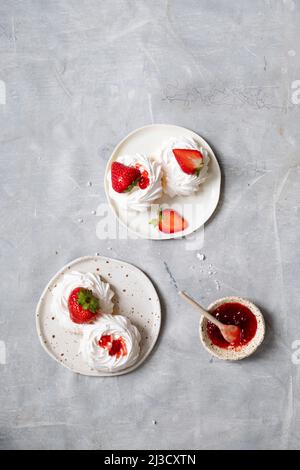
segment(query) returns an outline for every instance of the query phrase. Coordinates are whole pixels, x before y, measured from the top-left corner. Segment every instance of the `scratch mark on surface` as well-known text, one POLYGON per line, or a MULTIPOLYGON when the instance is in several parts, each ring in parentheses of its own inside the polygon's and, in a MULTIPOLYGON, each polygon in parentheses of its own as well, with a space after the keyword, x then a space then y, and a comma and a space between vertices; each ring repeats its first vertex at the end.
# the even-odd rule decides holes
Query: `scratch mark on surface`
POLYGON ((40 423, 35 423, 21 424, 14 426, 17 429, 35 428, 44 427, 55 427, 64 426, 68 426, 71 424, 62 422, 50 423, 46 422, 42 422, 40 423))
POLYGON ((17 137, 13 137, 5 139, 0 141, 0 145, 1 144, 11 143, 14 142, 23 138, 22 136, 15 136, 17 137))
MULTIPOLYGON (((289 168, 284 177, 276 192, 274 193, 273 198, 273 221, 275 241, 276 252, 277 256, 277 260, 279 267, 279 272, 280 288, 281 296, 280 294, 282 310, 285 311, 285 304, 284 289, 283 287, 284 279, 282 261, 281 243, 280 238, 277 219, 277 204, 291 172, 291 168, 289 168)), ((285 313, 283 324, 284 333, 287 334, 287 317, 285 313)))
POLYGON ((287 87, 286 100, 285 113, 288 114, 290 102, 291 100, 291 96, 290 87, 289 83, 287 83, 287 87))
POLYGON ((286 173, 283 179, 282 180, 281 184, 279 185, 278 189, 275 194, 275 202, 277 203, 287 182, 288 179, 292 168, 289 168, 286 173))
POLYGON ((170 278, 171 282, 176 289, 177 291, 178 289, 178 287, 177 282, 172 273, 167 263, 165 262, 167 261, 164 261, 164 265, 167 272, 170 278))
POLYGON ((245 46, 243 46, 246 51, 250 54, 255 57, 257 57, 257 55, 247 47, 245 46))
POLYGON ((168 16, 167 19, 168 21, 166 27, 167 25, 168 30, 173 37, 175 41, 177 41, 178 45, 182 50, 183 48, 183 56, 188 56, 193 61, 195 70, 197 69, 202 79, 207 79, 207 76, 212 76, 211 71, 203 66, 203 64, 200 65, 198 61, 193 54, 191 48, 187 48, 184 41, 183 40, 176 30, 174 30, 170 16, 168 16), (201 68, 201 66, 203 68, 203 72, 201 68))
POLYGON ((151 93, 148 93, 148 104, 149 112, 152 125, 154 122, 153 113, 152 104, 152 100, 151 93))
POLYGON ((239 292, 239 290, 238 289, 227 284, 222 281, 222 287, 230 290, 235 293, 239 292))
POLYGON ((250 189, 252 187, 261 179, 267 174, 265 173, 261 175, 256 178, 249 184, 248 189, 250 189))
POLYGON ((13 15, 12 17, 12 37, 14 45, 14 48, 15 52, 17 51, 16 42, 15 27, 15 20, 13 15))
POLYGON ((141 49, 145 54, 150 61, 153 65, 158 75, 160 75, 160 70, 154 58, 150 52, 142 45, 141 44, 141 49))
POLYGON ((230 211, 232 211, 237 207, 238 207, 241 201, 245 196, 250 189, 256 184, 264 177, 268 174, 268 172, 264 172, 264 173, 260 175, 256 178, 250 183, 249 184, 246 190, 241 193, 240 195, 234 202, 230 209, 230 211))
POLYGON ((124 30, 120 33, 114 35, 109 38, 108 39, 107 43, 113 42, 116 40, 128 35, 136 30, 141 28, 145 26, 146 24, 150 23, 150 20, 145 20, 131 26, 124 30))
POLYGON ((278 86, 276 85, 262 85, 259 87, 258 87, 255 85, 248 85, 246 86, 237 86, 234 88, 239 89, 256 89, 261 88, 259 89, 269 88, 278 89, 278 86))
POLYGON ((5 38, 9 39, 9 35, 7 31, 5 26, 1 24, 0 25, 0 29, 2 32, 1 36, 0 37, 3 35, 5 36, 5 38))
POLYGON ((67 175, 68 179, 70 180, 75 184, 76 188, 81 189, 80 185, 78 183, 71 175, 67 175))
POLYGON ((196 85, 192 87, 181 87, 176 83, 168 83, 165 88, 163 100, 166 100, 170 102, 176 101, 180 101, 189 106, 194 103, 199 101, 206 105, 208 104, 212 106, 226 106, 233 107, 246 105, 254 109, 260 110, 263 109, 285 109, 285 104, 275 104, 276 96, 271 91, 279 87, 271 85, 259 86, 237 86, 232 88, 218 87, 209 88, 196 85))
POLYGON ((166 0, 166 16, 169 21, 170 21, 171 17, 170 19, 170 0, 166 0))
POLYGON ((69 98, 73 97, 72 96, 72 94, 66 86, 56 66, 55 67, 55 75, 58 82, 62 89, 69 98))
POLYGON ((283 419, 282 438, 282 446, 283 450, 288 448, 290 434, 290 430, 294 412, 294 395, 293 378, 291 374, 290 376, 288 394, 285 407, 286 411, 285 415, 283 419))
POLYGON ((6 365, 6 345, 4 341, 2 340, 0 340, 0 365, 6 365))

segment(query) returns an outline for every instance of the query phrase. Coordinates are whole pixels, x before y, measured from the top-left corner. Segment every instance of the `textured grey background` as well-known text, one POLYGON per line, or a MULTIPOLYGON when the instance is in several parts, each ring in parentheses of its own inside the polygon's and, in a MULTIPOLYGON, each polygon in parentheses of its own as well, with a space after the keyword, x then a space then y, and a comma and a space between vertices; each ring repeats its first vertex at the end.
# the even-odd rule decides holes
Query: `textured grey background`
POLYGON ((292 342, 300 337, 299 265, 300 261, 299 224, 299 105, 292 103, 292 82, 300 78, 299 47, 300 2, 296 0, 175 0, 165 1, 127 0, 0 0, 0 78, 7 86, 6 105, 0 103, 1 185, 1 299, 0 340, 6 344, 6 365, 0 365, 0 448, 24 448, 122 448, 220 448, 224 449, 299 448, 300 414, 299 393, 300 367, 292 363, 292 342), (158 346, 148 361, 138 371, 120 378, 93 379, 77 376, 55 363, 41 348, 35 330, 34 309, 45 283, 63 264, 79 256, 98 252, 123 259, 143 268, 159 287, 164 311, 164 323, 158 346), (207 259, 201 263, 196 257, 202 238, 190 246, 185 240, 165 242, 101 240, 96 236, 97 217, 91 213, 105 200, 102 175, 111 150, 129 131, 152 122, 178 124, 192 129, 204 136, 215 149, 223 171, 222 197, 216 214, 205 227, 203 251, 207 259), (198 343, 196 315, 178 299, 168 268, 178 285, 207 303, 222 295, 239 295, 251 298, 264 310, 269 330, 264 346, 249 360, 229 364, 211 358, 198 343))

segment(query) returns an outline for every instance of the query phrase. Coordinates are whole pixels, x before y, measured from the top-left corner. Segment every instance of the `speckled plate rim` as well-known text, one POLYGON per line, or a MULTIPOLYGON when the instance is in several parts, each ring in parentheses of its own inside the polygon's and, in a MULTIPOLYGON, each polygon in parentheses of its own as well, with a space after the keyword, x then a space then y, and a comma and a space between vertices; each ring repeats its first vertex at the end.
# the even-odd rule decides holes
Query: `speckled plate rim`
POLYGON ((221 189, 221 172, 218 161, 214 152, 206 140, 198 134, 190 129, 184 127, 171 124, 161 124, 157 123, 143 126, 134 130, 124 137, 116 146, 113 150, 110 157, 107 162, 104 174, 104 188, 107 201, 111 210, 121 225, 127 229, 130 232, 139 238, 155 240, 164 240, 180 238, 190 235, 196 231, 210 219, 217 207, 219 202, 221 189), (134 230, 124 222, 119 216, 112 202, 109 191, 107 180, 107 175, 110 170, 111 164, 114 160, 115 156, 118 152, 120 147, 128 140, 132 138, 135 134, 142 131, 146 131, 150 128, 155 128, 155 127, 159 128, 170 127, 177 129, 181 129, 190 133, 192 137, 193 137, 200 141, 202 145, 208 149, 214 162, 215 168, 218 174, 218 196, 214 204, 211 209, 210 214, 200 226, 189 228, 183 232, 170 234, 163 234, 155 236, 154 235, 144 236, 139 232, 134 230))
POLYGON ((253 339, 239 351, 222 349, 217 346, 212 344, 206 332, 207 319, 205 317, 201 316, 199 324, 199 334, 202 345, 209 353, 223 360, 234 361, 241 360, 253 354, 261 344, 263 342, 265 334, 265 323, 263 315, 259 308, 253 303, 247 299, 233 296, 218 299, 209 305, 208 310, 211 311, 220 305, 227 302, 238 302, 248 307, 255 316, 257 320, 257 330, 253 339))
POLYGON ((35 318, 37 333, 41 344, 43 348, 51 358, 55 360, 58 364, 66 368, 73 373, 85 376, 97 378, 98 377, 113 377, 127 374, 133 371, 142 365, 142 364, 149 356, 154 348, 159 336, 161 328, 161 305, 159 297, 153 284, 147 275, 140 269, 130 263, 117 259, 99 255, 95 256, 87 255, 75 259, 62 267, 50 280, 45 287, 38 301, 35 313, 35 318), (42 331, 40 324, 40 315, 39 315, 42 305, 43 300, 49 289, 55 282, 58 277, 66 270, 78 263, 86 261, 95 260, 95 259, 100 260, 98 259, 113 261, 113 262, 122 263, 122 265, 127 266, 131 269, 136 270, 144 277, 144 281, 152 288, 156 297, 159 316, 158 323, 157 332, 146 354, 134 364, 126 369, 114 372, 97 372, 97 375, 93 375, 81 372, 73 369, 65 363, 60 362, 47 346, 44 342, 42 331))

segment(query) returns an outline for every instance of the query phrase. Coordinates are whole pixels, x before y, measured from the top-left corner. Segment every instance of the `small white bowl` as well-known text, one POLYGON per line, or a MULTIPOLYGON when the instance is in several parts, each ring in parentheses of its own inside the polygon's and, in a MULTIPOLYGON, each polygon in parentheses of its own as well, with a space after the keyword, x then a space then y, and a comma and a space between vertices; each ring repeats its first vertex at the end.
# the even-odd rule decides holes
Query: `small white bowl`
POLYGON ((201 341, 205 349, 211 354, 223 360, 239 360, 247 357, 254 353, 264 339, 265 331, 265 324, 263 316, 260 310, 251 302, 249 300, 238 297, 226 297, 219 299, 208 306, 208 311, 212 311, 222 304, 229 302, 237 302, 249 308, 255 316, 257 320, 257 330, 255 335, 249 343, 244 346, 242 346, 240 350, 228 349, 223 349, 212 343, 207 333, 207 319, 202 316, 200 320, 199 331, 201 341))

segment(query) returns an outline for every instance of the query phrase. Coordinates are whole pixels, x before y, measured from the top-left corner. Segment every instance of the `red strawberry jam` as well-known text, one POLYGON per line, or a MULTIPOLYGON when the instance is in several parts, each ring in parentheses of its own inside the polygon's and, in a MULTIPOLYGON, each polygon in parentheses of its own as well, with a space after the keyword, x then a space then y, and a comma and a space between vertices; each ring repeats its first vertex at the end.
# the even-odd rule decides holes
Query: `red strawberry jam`
POLYGON ((118 358, 127 355, 127 351, 125 342, 123 338, 121 337, 115 339, 114 340, 112 335, 103 335, 100 339, 98 343, 101 348, 106 349, 109 353, 110 356, 115 356, 118 358))
MULTIPOLYGON (((228 302, 218 306, 215 310, 211 312, 218 320, 225 324, 230 325, 228 324, 239 326, 241 330, 241 335, 239 343, 234 346, 235 349, 239 349, 249 343, 256 333, 257 329, 257 321, 255 316, 248 307, 238 302, 228 302)), ((213 344, 224 349, 233 348, 223 337, 218 327, 210 322, 208 320, 207 325, 207 330, 208 336, 213 344)))
POLYGON ((147 171, 138 163, 135 166, 136 169, 140 171, 141 175, 141 177, 138 183, 140 189, 145 189, 149 186, 150 182, 149 175, 147 171))

